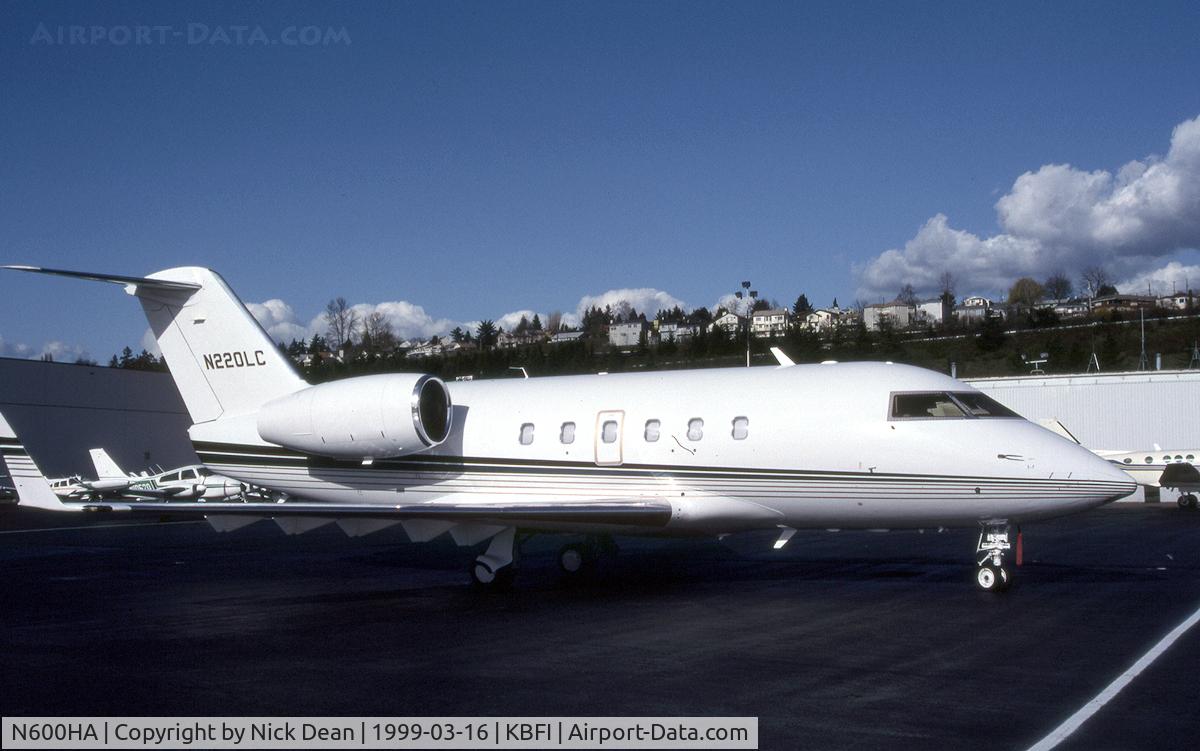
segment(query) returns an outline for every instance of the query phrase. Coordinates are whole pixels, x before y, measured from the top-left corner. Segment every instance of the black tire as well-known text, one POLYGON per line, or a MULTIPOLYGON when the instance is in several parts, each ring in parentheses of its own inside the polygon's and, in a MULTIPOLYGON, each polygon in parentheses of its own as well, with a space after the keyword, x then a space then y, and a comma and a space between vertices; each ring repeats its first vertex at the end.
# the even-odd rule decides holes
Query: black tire
POLYGON ((975 583, 979 589, 989 592, 1000 592, 1006 589, 1011 579, 1010 574, 1005 567, 988 564, 978 566, 975 575, 975 583))
POLYGON ((1192 494, 1188 494, 1184 496, 1187 500, 1187 508, 1191 510, 1196 510, 1199 504, 1196 496, 1192 494))
POLYGON ((558 554, 559 569, 568 576, 577 577, 586 572, 590 565, 592 556, 585 545, 574 543, 563 545, 558 554))
POLYGON ((471 563, 469 570, 473 587, 486 591, 501 591, 511 588, 514 578, 514 569, 512 565, 505 566, 495 571, 487 564, 478 560, 471 563))

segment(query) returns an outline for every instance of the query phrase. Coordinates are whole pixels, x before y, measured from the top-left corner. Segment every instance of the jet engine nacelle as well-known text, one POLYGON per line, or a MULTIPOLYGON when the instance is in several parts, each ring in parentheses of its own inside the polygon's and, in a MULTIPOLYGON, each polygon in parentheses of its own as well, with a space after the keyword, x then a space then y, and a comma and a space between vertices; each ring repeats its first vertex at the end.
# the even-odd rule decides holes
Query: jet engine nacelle
POLYGON ((366 459, 396 457, 419 452, 438 445, 446 439, 451 427, 451 399, 446 385, 435 376, 418 374, 384 374, 358 377, 312 386, 269 402, 260 409, 257 422, 258 434, 266 441, 306 453, 344 459, 366 459))

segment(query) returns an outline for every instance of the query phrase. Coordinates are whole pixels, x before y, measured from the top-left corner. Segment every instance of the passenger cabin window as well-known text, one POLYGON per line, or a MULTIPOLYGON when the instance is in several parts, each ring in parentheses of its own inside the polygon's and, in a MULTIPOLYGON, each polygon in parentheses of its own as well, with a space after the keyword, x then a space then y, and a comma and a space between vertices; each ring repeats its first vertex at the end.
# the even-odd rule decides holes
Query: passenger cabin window
POLYGON ((184 470, 181 474, 182 479, 187 480, 192 479, 196 479, 197 475, 194 469, 187 469, 189 470, 184 470))
POLYGON ((703 420, 699 418, 692 418, 688 423, 687 439, 691 441, 700 441, 703 437, 703 420))
POLYGON ((521 424, 519 440, 521 445, 531 445, 534 439, 534 425, 530 423, 521 424))
POLYGON ((890 419, 974 418, 1020 418, 1016 413, 986 395, 969 392, 902 392, 893 394, 890 415, 890 419))
POLYGON ((563 444, 572 444, 575 439, 575 422, 564 422, 561 427, 560 434, 560 442, 563 444))
POLYGON ((745 440, 748 434, 748 418, 742 416, 734 418, 732 425, 732 436, 734 440, 745 440))
POLYGON ((604 443, 612 443, 616 442, 618 433, 617 426, 617 421, 605 421, 602 425, 601 438, 604 443))
POLYGON ((645 441, 650 442, 654 442, 658 441, 661 433, 661 424, 659 420, 655 419, 651 419, 646 422, 645 426, 644 435, 645 441))
POLYGON ((176 472, 164 476, 162 481, 167 482, 180 481, 180 473, 176 472))

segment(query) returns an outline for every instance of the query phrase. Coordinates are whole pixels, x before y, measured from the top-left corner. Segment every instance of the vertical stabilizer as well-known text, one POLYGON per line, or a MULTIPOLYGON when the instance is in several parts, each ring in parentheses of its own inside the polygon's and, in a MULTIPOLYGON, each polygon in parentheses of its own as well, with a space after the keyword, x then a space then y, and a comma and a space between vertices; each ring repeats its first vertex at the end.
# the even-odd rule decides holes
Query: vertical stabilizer
POLYGON ((221 277, 207 268, 183 267, 161 271, 144 278, 19 266, 8 267, 17 270, 122 284, 128 293, 138 297, 172 376, 195 424, 252 413, 265 403, 308 386, 288 360, 221 277))
POLYGON ((103 448, 94 448, 89 451, 98 479, 102 480, 109 479, 127 479, 128 475, 123 471, 103 448))
POLYGON ((66 505, 55 495, 46 479, 18 438, 4 416, 0 413, 0 455, 2 455, 17 493, 20 506, 38 508, 57 511, 72 511, 78 509, 66 505))

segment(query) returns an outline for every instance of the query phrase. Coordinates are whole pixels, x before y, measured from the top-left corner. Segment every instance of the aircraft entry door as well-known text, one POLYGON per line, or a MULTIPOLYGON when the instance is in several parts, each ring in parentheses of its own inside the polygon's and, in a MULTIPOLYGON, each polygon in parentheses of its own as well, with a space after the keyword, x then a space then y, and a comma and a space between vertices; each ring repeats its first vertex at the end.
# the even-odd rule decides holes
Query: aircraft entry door
POLYGON ((595 463, 600 466, 615 466, 622 464, 623 423, 624 411, 602 411, 597 414, 595 437, 595 463))

